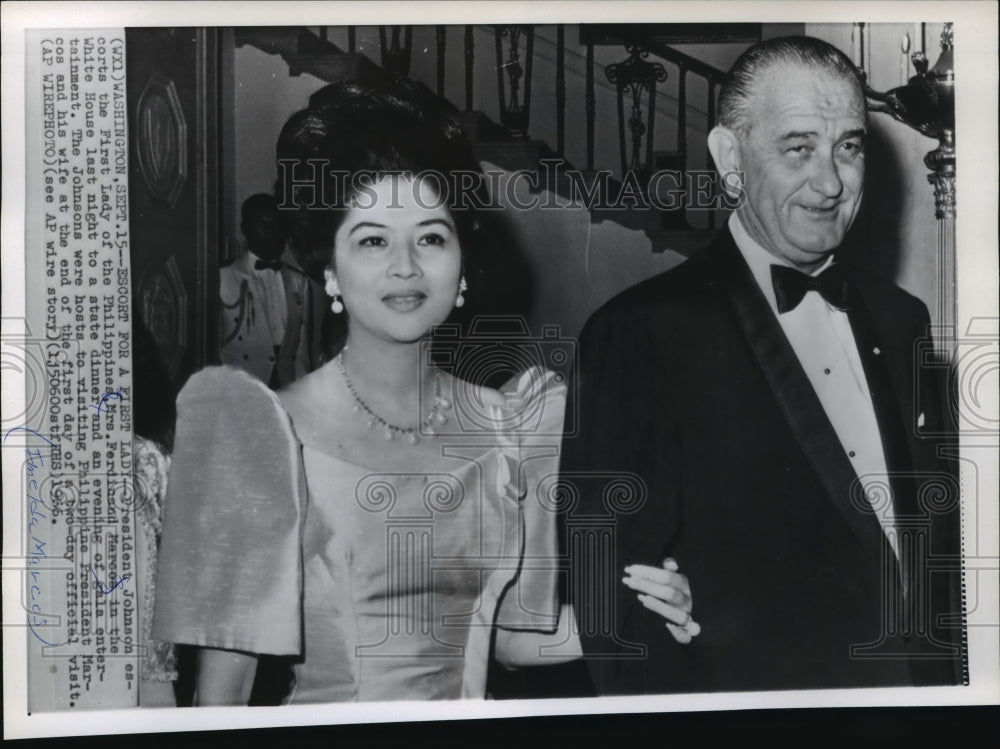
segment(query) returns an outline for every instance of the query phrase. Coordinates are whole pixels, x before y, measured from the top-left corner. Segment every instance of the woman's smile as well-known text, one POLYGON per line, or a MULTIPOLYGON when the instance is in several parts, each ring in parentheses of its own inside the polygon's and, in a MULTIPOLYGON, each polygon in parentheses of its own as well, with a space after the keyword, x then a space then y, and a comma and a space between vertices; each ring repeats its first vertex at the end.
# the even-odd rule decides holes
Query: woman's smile
POLYGON ((398 312, 403 313, 409 312, 418 308, 423 305, 427 298, 426 294, 420 291, 414 290, 406 290, 402 291, 389 293, 382 297, 382 302, 392 309, 398 312))

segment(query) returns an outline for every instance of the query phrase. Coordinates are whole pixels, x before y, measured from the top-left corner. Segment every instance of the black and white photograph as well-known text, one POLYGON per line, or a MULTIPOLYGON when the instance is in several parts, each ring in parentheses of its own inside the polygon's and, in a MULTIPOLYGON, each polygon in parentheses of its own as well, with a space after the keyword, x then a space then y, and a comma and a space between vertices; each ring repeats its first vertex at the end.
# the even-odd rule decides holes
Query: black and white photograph
POLYGON ((998 473, 997 8, 987 3, 634 3, 621 13, 601 3, 125 3, 3 3, 3 280, 4 738, 548 716, 1000 704, 998 473))

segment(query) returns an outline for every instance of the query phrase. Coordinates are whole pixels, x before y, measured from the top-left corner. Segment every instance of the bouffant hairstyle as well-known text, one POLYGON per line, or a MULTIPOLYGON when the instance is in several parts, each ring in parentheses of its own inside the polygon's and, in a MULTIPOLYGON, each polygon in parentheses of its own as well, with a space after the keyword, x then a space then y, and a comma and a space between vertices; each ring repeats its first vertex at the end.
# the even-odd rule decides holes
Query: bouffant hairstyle
POLYGON ((334 236, 355 195, 358 175, 377 179, 378 174, 434 175, 436 192, 451 211, 463 253, 475 245, 478 225, 470 192, 484 205, 484 180, 469 139, 457 120, 455 108, 419 83, 402 78, 386 78, 373 83, 347 82, 330 84, 311 95, 307 108, 293 114, 283 127, 277 145, 278 177, 274 194, 286 224, 292 248, 306 273, 320 281, 323 269, 332 263, 334 236), (453 189, 459 182, 467 188, 465 192, 453 189))

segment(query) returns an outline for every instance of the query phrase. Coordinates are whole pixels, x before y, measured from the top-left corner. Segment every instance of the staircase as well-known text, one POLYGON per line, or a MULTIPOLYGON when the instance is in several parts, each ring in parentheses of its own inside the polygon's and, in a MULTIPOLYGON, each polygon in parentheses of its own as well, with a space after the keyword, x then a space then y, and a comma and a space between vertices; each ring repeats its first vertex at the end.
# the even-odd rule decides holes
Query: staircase
MULTIPOLYGON (((725 215, 719 210, 678 205, 667 209, 669 195, 659 194, 659 209, 647 187, 649 176, 665 169, 674 174, 660 181, 661 191, 681 189, 694 172, 711 170, 706 149, 689 149, 692 139, 702 143, 715 117, 716 98, 724 72, 672 47, 671 42, 754 42, 760 39, 760 24, 650 25, 607 24, 578 26, 533 26, 527 25, 434 27, 433 61, 430 44, 415 52, 412 26, 379 26, 376 46, 371 28, 236 27, 235 45, 251 45, 286 61, 291 77, 307 73, 327 82, 350 80, 372 81, 389 74, 408 75, 455 102, 480 159, 509 171, 526 170, 536 176, 537 192, 549 191, 568 202, 599 182, 605 199, 588 206, 593 224, 608 221, 646 233, 654 253, 669 249, 686 256, 706 243, 725 215), (568 92, 583 99, 584 118, 566 119, 568 92), (555 107, 532 119, 532 101, 548 104, 551 92, 555 107), (567 31, 580 30, 577 42, 566 44, 567 31), (605 60, 620 52, 618 61, 598 66, 597 54, 605 60), (617 102, 617 108, 602 107, 598 118, 598 100, 617 102), (539 67, 555 73, 553 79, 542 79, 539 67), (566 154, 572 152, 585 163, 575 166, 566 154), (701 101, 692 101, 689 86, 697 88, 701 101), (454 42, 461 35, 460 62, 454 42), (456 88, 456 64, 461 68, 461 80, 456 88), (665 143, 664 131, 672 131, 672 142, 665 143), (476 51, 486 44, 494 54, 476 51), (487 84, 496 73, 492 92, 487 84)), ((711 200, 715 194, 712 184, 701 195, 711 200)))

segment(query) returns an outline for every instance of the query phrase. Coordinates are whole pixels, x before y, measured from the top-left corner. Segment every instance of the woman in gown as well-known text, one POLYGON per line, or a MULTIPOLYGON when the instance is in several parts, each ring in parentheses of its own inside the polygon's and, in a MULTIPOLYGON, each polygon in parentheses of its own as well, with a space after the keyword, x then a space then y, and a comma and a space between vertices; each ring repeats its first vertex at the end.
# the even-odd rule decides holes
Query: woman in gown
MULTIPOLYGON (((465 383, 435 366, 428 334, 473 292, 464 280, 465 252, 475 250, 478 226, 461 198, 428 175, 480 174, 469 143, 449 113, 429 92, 406 81, 374 87, 339 83, 322 89, 286 124, 279 141, 278 200, 296 206, 290 213, 293 248, 309 272, 322 273, 334 316, 345 324, 346 338, 338 355, 304 378, 276 394, 247 374, 221 366, 193 375, 178 400, 178 423, 166 505, 155 614, 155 634, 160 640, 197 646, 196 704, 246 703, 260 654, 293 657, 295 681, 288 702, 483 697, 490 657, 510 667, 580 656, 569 613, 558 603, 555 513, 540 486, 556 475, 566 389, 553 374, 533 367, 500 391, 465 383)), ((661 569, 638 567, 625 571, 646 606, 663 615, 673 636, 683 643, 696 633, 687 581, 670 562, 661 569)))

